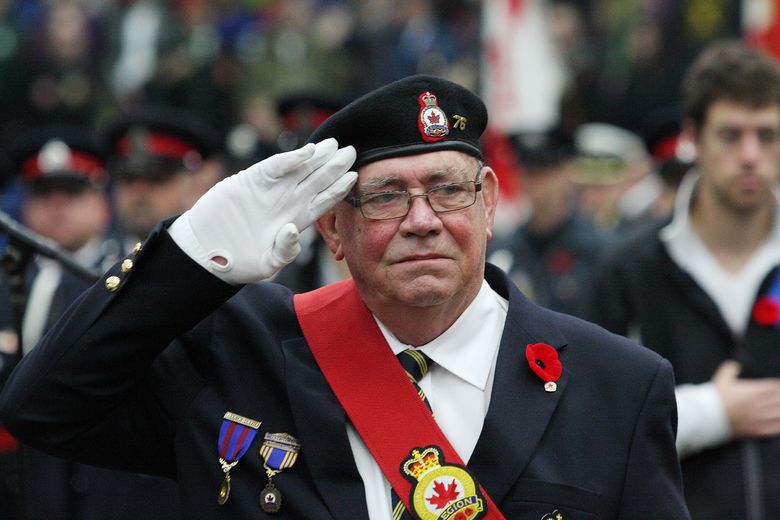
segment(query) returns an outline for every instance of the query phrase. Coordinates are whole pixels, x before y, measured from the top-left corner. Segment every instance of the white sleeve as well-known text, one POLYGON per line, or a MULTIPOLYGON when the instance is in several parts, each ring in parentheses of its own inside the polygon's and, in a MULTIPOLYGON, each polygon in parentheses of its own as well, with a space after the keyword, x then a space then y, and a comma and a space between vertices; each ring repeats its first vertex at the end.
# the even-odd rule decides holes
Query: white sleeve
POLYGON ((208 271, 209 265, 204 262, 205 256, 201 250, 200 245, 194 235, 188 219, 179 216, 168 228, 167 231, 171 238, 182 251, 208 271))
POLYGON ((676 446, 679 457, 683 458, 708 448, 720 445, 728 441, 731 437, 731 429, 725 408, 714 384, 710 382, 701 384, 687 384, 677 386, 675 391, 678 411, 678 426, 676 446))

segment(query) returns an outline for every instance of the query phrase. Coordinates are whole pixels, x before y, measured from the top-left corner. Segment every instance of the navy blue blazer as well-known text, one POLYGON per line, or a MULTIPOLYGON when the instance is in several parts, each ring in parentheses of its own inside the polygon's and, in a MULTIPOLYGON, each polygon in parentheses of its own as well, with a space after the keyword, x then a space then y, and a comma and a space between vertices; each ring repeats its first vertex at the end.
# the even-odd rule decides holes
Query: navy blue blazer
MULTIPOLYGON (((264 433, 290 433, 302 443, 297 463, 273 478, 284 499, 277 518, 360 519, 368 517, 362 481, 354 462, 346 432, 347 418, 316 364, 294 315, 291 291, 272 282, 233 287, 218 280, 188 258, 159 226, 139 253, 128 255, 123 273, 118 264, 77 301, 12 375, 0 400, 0 418, 20 440, 58 456, 119 469, 168 476, 178 480, 184 519, 253 519, 265 517, 259 507, 259 494, 267 481, 259 451, 264 433), (218 461, 217 439, 223 416, 227 410, 262 422, 259 433, 232 473, 232 493, 226 505, 217 505, 217 492, 224 475, 218 461), (115 284, 109 290, 104 281, 113 275, 115 284)), ((488 264, 485 278, 510 304, 499 353, 491 401, 477 446, 467 464, 508 519, 539 520, 558 510, 566 520, 587 519, 676 520, 689 518, 682 494, 679 467, 674 445, 676 421, 673 375, 669 363, 651 351, 589 323, 539 307, 527 300, 500 270, 488 264), (527 343, 548 342, 557 349, 564 369, 555 393, 546 392, 524 357, 527 343)))

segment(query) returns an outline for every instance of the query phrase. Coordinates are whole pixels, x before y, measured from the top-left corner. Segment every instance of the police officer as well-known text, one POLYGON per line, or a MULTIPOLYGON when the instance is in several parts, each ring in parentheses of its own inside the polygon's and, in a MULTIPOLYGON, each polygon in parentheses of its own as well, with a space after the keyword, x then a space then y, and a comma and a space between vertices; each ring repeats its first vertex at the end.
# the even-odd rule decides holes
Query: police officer
POLYGON ((563 312, 580 316, 584 313, 583 303, 592 270, 602 250, 610 240, 610 236, 596 227, 590 218, 581 213, 577 205, 575 186, 572 180, 575 156, 572 136, 560 128, 546 131, 524 133, 513 136, 514 147, 523 176, 522 183, 526 214, 525 221, 513 232, 491 245, 490 261, 504 268, 523 291, 541 305, 563 312))
POLYGON ((179 214, 190 207, 195 200, 224 176, 224 166, 218 153, 219 137, 200 119, 191 113, 166 107, 155 106, 140 108, 122 115, 108 127, 109 170, 112 178, 116 230, 122 238, 124 249, 128 250, 145 237, 160 219, 179 214))
MULTIPOLYGON (((103 269, 117 259, 118 247, 105 237, 110 221, 109 197, 106 190, 108 178, 103 150, 99 139, 91 129, 77 126, 53 126, 34 129, 20 137, 12 154, 13 169, 18 179, 23 199, 21 210, 22 221, 30 230, 50 239, 77 263, 83 266, 103 269)), ((2 279, 3 307, 1 314, 4 365, 0 371, 0 387, 19 356, 28 354, 41 336, 60 316, 65 309, 92 281, 64 267, 56 260, 38 255, 36 251, 19 246, 22 257, 28 257, 30 261, 20 263, 15 269, 24 269, 16 283, 15 271, 2 279), (12 299, 9 291, 13 291, 19 308, 8 307, 12 299), (17 316, 21 312, 21 323, 17 316)), ((79 466, 25 447, 17 455, 22 462, 20 474, 14 469, 6 473, 3 484, 14 483, 14 491, 21 491, 20 500, 24 518, 68 518, 76 513, 81 494, 74 477, 79 473, 79 466)))

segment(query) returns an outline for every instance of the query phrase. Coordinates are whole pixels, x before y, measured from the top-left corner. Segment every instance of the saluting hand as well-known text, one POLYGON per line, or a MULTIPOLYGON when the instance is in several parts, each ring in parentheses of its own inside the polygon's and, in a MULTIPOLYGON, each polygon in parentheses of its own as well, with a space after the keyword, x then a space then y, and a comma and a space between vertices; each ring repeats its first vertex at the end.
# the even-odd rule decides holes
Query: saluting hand
POLYGON ((228 283, 241 284, 270 278, 300 253, 299 233, 346 196, 357 179, 357 174, 349 170, 356 156, 353 146, 339 148, 335 139, 327 139, 317 144, 309 143, 301 148, 272 156, 216 184, 171 226, 171 233, 179 246, 190 256, 212 273, 228 283))

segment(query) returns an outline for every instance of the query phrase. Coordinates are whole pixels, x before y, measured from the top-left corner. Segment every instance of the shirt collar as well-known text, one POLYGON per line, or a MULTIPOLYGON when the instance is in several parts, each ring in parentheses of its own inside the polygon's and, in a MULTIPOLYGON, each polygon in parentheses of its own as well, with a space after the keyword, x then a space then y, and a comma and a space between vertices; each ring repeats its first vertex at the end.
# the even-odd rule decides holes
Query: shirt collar
MULTIPOLYGON (((503 324, 507 311, 508 303, 490 287, 484 279, 480 290, 475 298, 453 325, 433 341, 418 347, 438 365, 472 385, 484 391, 486 387, 495 355, 500 343, 503 324)), ((401 342, 379 320, 375 319, 395 356, 407 348, 413 348, 401 342)))

